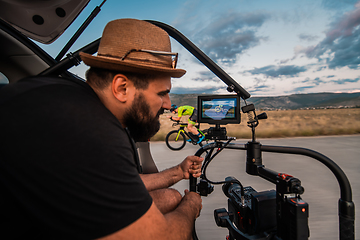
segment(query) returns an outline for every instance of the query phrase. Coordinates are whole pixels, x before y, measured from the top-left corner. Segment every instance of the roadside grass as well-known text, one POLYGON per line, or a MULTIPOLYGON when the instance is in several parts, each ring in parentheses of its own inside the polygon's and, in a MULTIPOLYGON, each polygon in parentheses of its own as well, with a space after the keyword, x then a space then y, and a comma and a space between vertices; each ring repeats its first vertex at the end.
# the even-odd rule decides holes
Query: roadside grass
MULTIPOLYGON (((360 134, 360 108, 348 108, 346 109, 325 109, 303 110, 289 110, 267 111, 268 119, 259 121, 259 125, 256 129, 256 138, 281 138, 286 137, 309 136, 339 135, 350 134, 360 134)), ((226 125, 227 133, 228 136, 236 137, 238 139, 251 139, 251 129, 247 126, 246 122, 248 118, 246 114, 241 114, 242 119, 240 124, 232 124, 226 125)), ((172 127, 172 123, 166 116, 172 115, 169 113, 165 113, 160 117, 161 127, 159 131, 150 141, 164 141, 166 136, 169 131, 178 129, 178 127, 172 127)), ((201 124, 200 129, 205 129, 211 127, 211 125, 205 124, 201 124)), ((261 111, 257 111, 257 115, 261 113, 261 111)), ((183 122, 188 119, 183 118, 183 122)))

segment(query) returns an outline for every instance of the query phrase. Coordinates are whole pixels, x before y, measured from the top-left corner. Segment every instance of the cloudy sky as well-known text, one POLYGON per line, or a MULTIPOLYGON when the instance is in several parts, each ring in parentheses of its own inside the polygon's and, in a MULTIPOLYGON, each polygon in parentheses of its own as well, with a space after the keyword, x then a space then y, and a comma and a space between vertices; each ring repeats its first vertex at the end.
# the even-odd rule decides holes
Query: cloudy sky
MULTIPOLYGON (((157 20, 175 27, 195 44, 253 96, 275 96, 299 93, 334 92, 360 92, 360 0, 354 0, 232 0, 189 0, 159 1, 135 0, 129 1, 107 0, 101 11, 73 47, 73 51, 100 37, 105 24, 111 20, 119 18, 132 18, 157 20)), ((172 93, 226 93, 226 85, 216 76, 174 40, 173 51, 179 52, 178 68, 186 69, 187 73, 183 78, 173 80, 172 93)), ((55 57, 80 24, 85 20, 94 7, 101 4, 102 0, 92 0, 75 22, 60 38, 50 45, 40 45, 55 57)), ((71 70, 83 78, 87 66, 81 65, 71 70)))

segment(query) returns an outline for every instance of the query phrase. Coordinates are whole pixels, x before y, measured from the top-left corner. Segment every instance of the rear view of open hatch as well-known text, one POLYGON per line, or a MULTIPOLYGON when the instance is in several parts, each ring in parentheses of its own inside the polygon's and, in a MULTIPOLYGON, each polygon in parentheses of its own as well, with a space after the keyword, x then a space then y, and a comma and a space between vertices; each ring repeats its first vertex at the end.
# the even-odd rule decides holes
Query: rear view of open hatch
POLYGON ((0 0, 0 17, 15 28, 28 37, 42 43, 49 44, 58 38, 73 21, 88 3, 91 0, 0 0))

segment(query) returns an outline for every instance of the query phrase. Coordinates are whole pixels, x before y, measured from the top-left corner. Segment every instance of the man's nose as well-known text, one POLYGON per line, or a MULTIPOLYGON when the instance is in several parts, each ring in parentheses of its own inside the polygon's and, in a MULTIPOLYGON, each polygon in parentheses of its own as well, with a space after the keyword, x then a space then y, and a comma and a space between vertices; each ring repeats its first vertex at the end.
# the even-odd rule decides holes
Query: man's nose
POLYGON ((171 102, 169 94, 168 93, 165 99, 164 97, 163 106, 161 106, 165 109, 169 110, 171 107, 171 102))

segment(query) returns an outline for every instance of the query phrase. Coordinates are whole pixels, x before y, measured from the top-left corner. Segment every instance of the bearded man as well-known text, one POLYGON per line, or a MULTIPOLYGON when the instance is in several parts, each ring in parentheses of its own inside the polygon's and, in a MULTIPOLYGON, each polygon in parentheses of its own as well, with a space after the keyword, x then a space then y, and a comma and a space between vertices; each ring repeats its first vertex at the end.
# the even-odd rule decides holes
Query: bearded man
POLYGON ((81 53, 82 60, 90 67, 86 75, 87 81, 54 77, 34 77, 3 87, 0 92, 0 123, 3 128, 0 143, 0 178, 2 215, 6 221, 0 227, 3 239, 190 239, 195 219, 199 216, 202 205, 200 196, 196 193, 186 191, 184 196, 168 187, 177 182, 190 176, 199 177, 202 158, 191 155, 175 167, 153 174, 142 174, 134 142, 150 139, 159 129, 159 117, 165 109, 170 109, 171 105, 169 94, 171 87, 171 77, 178 78, 185 74, 185 70, 176 68, 177 54, 171 52, 170 39, 165 31, 147 22, 133 19, 120 19, 108 23, 104 30, 97 56, 81 53))

